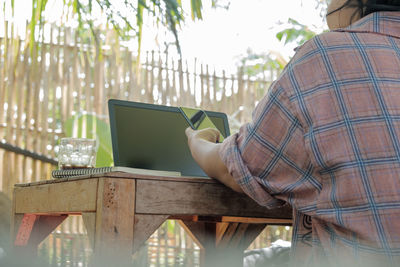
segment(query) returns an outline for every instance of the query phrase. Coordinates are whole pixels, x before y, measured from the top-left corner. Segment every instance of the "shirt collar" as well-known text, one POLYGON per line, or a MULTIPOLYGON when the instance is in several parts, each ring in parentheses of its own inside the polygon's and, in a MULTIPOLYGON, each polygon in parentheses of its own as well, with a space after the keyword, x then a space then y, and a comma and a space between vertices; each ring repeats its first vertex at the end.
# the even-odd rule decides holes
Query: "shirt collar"
POLYGON ((354 23, 348 27, 343 29, 338 29, 334 31, 349 32, 368 32, 375 33, 392 36, 400 39, 400 12, 389 12, 385 11, 383 12, 375 12, 364 17, 354 23))

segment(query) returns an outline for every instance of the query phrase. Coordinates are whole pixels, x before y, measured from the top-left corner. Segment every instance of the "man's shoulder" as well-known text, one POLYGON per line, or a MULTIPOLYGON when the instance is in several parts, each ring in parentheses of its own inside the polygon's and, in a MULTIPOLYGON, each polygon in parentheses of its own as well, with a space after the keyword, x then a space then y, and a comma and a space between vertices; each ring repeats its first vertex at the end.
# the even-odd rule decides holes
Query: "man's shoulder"
POLYGON ((300 46, 295 49, 296 53, 292 60, 292 64, 295 64, 301 61, 305 58, 309 58, 315 56, 319 56, 322 54, 327 53, 330 48, 335 46, 344 49, 352 47, 352 41, 350 40, 347 32, 329 31, 330 32, 325 32, 315 36, 300 46))

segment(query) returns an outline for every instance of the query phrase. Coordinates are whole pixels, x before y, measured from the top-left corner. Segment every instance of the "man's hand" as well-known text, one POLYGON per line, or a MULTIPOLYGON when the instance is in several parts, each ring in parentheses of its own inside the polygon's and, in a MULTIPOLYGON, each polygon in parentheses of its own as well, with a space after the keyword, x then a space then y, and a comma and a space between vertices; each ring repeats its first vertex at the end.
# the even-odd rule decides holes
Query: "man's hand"
POLYGON ((188 138, 188 142, 189 148, 194 159, 209 177, 215 178, 227 186, 238 192, 243 192, 240 186, 235 182, 233 177, 231 176, 219 155, 219 151, 221 144, 217 143, 220 135, 219 131, 213 128, 209 128, 200 130, 194 130, 190 128, 186 128, 185 132, 188 138))
POLYGON ((219 140, 220 133, 217 129, 213 128, 209 128, 200 130, 193 130, 192 128, 188 127, 185 131, 186 135, 188 138, 189 147, 191 146, 192 140, 197 139, 202 139, 213 143, 217 143, 219 140))

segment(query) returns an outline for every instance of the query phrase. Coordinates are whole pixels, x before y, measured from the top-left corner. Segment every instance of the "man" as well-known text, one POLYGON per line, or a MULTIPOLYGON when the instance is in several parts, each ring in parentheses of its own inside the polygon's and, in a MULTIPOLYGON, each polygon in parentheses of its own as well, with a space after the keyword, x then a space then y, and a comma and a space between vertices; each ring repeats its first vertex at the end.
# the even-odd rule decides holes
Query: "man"
POLYGON ((228 138, 221 144, 215 144, 219 134, 213 129, 195 131, 187 128, 188 143, 194 158, 209 176, 217 179, 234 190, 248 195, 261 205, 272 208, 288 202, 293 208, 294 216, 291 258, 293 266, 352 266, 360 264, 364 266, 398 266, 400 261, 400 11, 400 1, 332 0, 328 10, 327 22, 332 31, 318 36, 301 46, 283 72, 253 112, 253 122, 243 125, 238 133, 228 138))

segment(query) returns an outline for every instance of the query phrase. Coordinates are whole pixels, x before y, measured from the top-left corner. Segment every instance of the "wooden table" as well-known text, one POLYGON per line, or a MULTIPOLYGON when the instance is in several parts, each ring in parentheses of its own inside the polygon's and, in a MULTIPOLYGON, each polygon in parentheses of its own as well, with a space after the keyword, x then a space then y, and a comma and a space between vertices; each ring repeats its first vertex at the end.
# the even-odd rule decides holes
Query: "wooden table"
POLYGON ((25 253, 35 253, 39 244, 61 223, 70 215, 82 215, 93 249, 93 266, 128 266, 133 254, 166 219, 177 219, 199 245, 201 249, 201 266, 243 266, 243 252, 267 224, 290 225, 292 216, 290 207, 270 210, 260 206, 246 196, 235 192, 214 180, 205 178, 179 177, 160 177, 113 172, 101 175, 85 176, 15 185, 14 191, 12 225, 11 233, 16 251, 21 250, 25 253))

